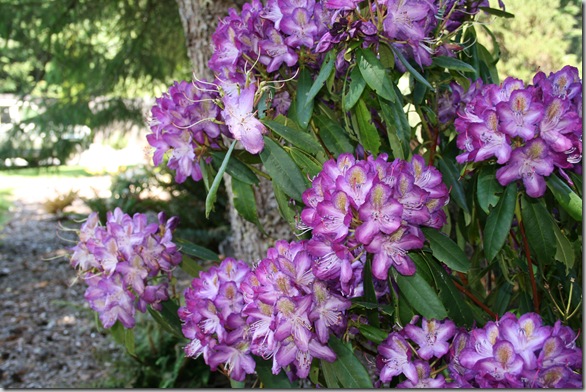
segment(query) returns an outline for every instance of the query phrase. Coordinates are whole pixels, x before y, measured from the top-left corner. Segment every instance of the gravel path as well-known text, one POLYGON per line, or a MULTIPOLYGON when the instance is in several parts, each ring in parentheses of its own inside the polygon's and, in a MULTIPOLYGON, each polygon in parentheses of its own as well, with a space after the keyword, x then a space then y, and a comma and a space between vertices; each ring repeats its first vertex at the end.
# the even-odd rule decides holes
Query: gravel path
MULTIPOLYGON (((79 228, 79 224, 69 221, 60 222, 55 215, 47 214, 41 206, 44 201, 57 195, 66 193, 71 189, 78 190, 82 196, 93 196, 92 186, 102 195, 109 189, 109 177, 57 178, 9 185, 14 186, 15 204, 11 211, 11 218, 0 234, 0 388, 77 388, 91 386, 91 382, 104 377, 114 370, 113 361, 121 355, 121 349, 108 336, 97 329, 92 312, 84 301, 83 294, 86 288, 82 281, 75 281, 75 271, 70 267, 66 249, 76 237, 75 233, 62 231, 60 225, 79 228)), ((89 213, 79 199, 70 209, 83 214, 89 213)))

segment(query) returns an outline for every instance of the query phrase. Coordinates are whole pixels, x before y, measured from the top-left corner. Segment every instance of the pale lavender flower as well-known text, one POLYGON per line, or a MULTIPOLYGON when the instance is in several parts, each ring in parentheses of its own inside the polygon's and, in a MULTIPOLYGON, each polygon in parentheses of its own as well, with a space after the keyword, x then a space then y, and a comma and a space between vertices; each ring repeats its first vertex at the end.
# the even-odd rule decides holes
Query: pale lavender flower
POLYGON ((419 378, 416 366, 412 361, 412 352, 407 341, 399 333, 393 332, 378 346, 378 354, 376 362, 378 368, 380 372, 380 380, 384 382, 389 382, 394 377, 403 374, 413 383, 417 383, 419 378))
POLYGON ((404 327, 404 331, 405 335, 418 344, 417 354, 424 360, 428 360, 433 357, 440 358, 449 351, 449 345, 448 340, 454 336, 456 329, 455 323, 447 318, 442 322, 434 319, 428 320, 423 318, 421 328, 413 324, 409 324, 404 327))

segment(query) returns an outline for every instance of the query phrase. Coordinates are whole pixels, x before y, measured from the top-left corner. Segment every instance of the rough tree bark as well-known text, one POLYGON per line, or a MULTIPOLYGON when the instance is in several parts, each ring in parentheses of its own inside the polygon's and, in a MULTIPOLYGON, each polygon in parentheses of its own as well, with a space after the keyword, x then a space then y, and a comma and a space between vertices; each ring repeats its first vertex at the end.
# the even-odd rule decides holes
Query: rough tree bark
MULTIPOLYGON (((280 216, 277 203, 274 196, 271 183, 263 178, 255 190, 260 222, 269 236, 263 235, 256 226, 240 217, 234 207, 231 185, 231 178, 225 174, 224 182, 228 196, 229 219, 231 228, 231 234, 222 245, 221 251, 225 255, 253 263, 265 257, 266 251, 273 244, 276 239, 292 240, 293 235, 289 226, 280 216)), ((177 0, 180 14, 185 34, 188 54, 192 64, 194 73, 200 78, 206 78, 210 80, 212 76, 207 64, 212 53, 210 37, 217 25, 219 19, 227 15, 227 10, 231 7, 239 9, 246 0, 231 1, 225 0, 177 0)))

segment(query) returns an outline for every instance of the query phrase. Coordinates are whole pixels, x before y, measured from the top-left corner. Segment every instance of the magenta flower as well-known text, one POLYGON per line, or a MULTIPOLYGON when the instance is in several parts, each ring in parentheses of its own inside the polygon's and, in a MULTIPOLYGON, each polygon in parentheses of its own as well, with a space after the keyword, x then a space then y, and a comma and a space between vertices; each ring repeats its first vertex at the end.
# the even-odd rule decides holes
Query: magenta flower
POLYGON ((552 159, 549 154, 549 150, 545 142, 541 139, 537 138, 532 140, 523 147, 514 150, 508 163, 497 170, 496 176, 500 184, 505 186, 515 180, 522 179, 527 193, 530 197, 540 197, 545 193, 546 185, 545 181, 543 177, 548 176, 552 173, 554 168, 552 159))
POLYGON ((418 344, 417 354, 424 360, 428 360, 433 357, 440 358, 449 351, 449 345, 448 340, 454 336, 456 329, 455 323, 448 319, 441 322, 434 319, 429 320, 423 319, 421 328, 411 324, 406 325, 404 328, 405 335, 418 344))
POLYGON ((396 232, 389 236, 380 234, 376 235, 370 244, 365 247, 366 250, 374 254, 372 266, 372 274, 378 279, 387 280, 389 268, 392 266, 402 275, 413 275, 416 269, 415 265, 411 258, 408 256, 407 251, 413 249, 419 249, 423 247, 424 241, 416 235, 411 234, 411 230, 405 227, 400 227, 396 232))
POLYGON ((256 87, 253 83, 246 87, 242 87, 239 94, 229 95, 225 95, 222 100, 225 106, 222 112, 223 118, 231 133, 235 140, 239 140, 247 151, 253 154, 258 154, 264 147, 263 134, 267 133, 266 127, 254 116, 253 107, 254 109, 254 98, 256 91, 256 87))
MULTIPOLYGON (((523 360, 515 351, 513 344, 505 340, 503 340, 496 343, 493 347, 493 352, 491 357, 480 360, 474 367, 481 375, 487 374, 496 381, 501 381, 505 379, 515 382, 515 376, 521 373, 523 369, 523 360)), ((523 385, 518 381, 519 385, 523 385)))
POLYGON ((522 137, 525 141, 531 140, 535 137, 537 129, 537 125, 543 116, 543 105, 537 102, 533 102, 533 98, 531 92, 527 90, 516 90, 511 93, 510 101, 497 104, 496 109, 498 114, 500 131, 507 134, 512 137, 518 136, 522 137))
POLYGON ((444 376, 441 374, 436 375, 435 378, 431 376, 431 369, 429 363, 420 360, 416 360, 414 363, 418 376, 418 382, 413 382, 412 380, 408 379, 401 383, 397 385, 397 388, 428 388, 437 389, 446 387, 446 382, 444 376))
POLYGON ((382 183, 378 183, 369 191, 367 203, 363 204, 359 210, 359 217, 363 223, 356 228, 355 236, 357 240, 364 244, 369 244, 377 233, 381 232, 387 234, 391 234, 399 228, 401 221, 403 206, 391 197, 391 188, 382 183))
POLYGON ((413 383, 417 383, 419 378, 416 366, 411 360, 412 352, 407 341, 399 333, 393 332, 378 346, 377 367, 380 372, 380 380, 384 382, 389 382, 394 377, 403 374, 413 383))
POLYGON ((125 290, 122 283, 122 279, 120 274, 116 274, 110 277, 101 277, 96 275, 88 276, 85 281, 89 285, 84 296, 94 311, 98 312, 100 320, 104 328, 111 328, 118 320, 126 328, 133 328, 135 324, 135 318, 134 297, 129 291, 125 290))

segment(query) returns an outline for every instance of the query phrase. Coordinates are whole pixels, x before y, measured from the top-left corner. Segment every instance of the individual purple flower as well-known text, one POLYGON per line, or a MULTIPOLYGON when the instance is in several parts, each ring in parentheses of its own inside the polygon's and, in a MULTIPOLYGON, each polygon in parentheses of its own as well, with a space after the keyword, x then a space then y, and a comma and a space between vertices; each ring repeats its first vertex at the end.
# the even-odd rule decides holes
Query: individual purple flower
POLYGON ((537 358, 535 354, 536 350, 542 348, 546 339, 551 335, 551 327, 542 325, 542 321, 538 314, 531 313, 527 313, 518 318, 514 317, 509 317, 501 319, 499 323, 501 338, 511 342, 514 348, 516 353, 520 355, 524 362, 525 369, 535 369, 537 365, 537 358))
POLYGON ((520 374, 523 369, 523 360, 515 351, 513 344, 505 340, 496 342, 493 348, 492 356, 487 358, 482 359, 473 367, 482 375, 486 375, 490 377, 489 381, 493 380, 498 382, 506 379, 509 382, 518 387, 522 386, 521 382, 516 380, 518 374, 520 374))
POLYGON ((418 376, 417 382, 413 382, 412 380, 408 379, 401 383, 397 385, 397 388, 430 388, 437 389, 446 387, 446 382, 444 376, 441 374, 436 375, 435 377, 431 377, 431 369, 429 363, 420 360, 416 360, 414 363, 418 376))
POLYGON ((536 198, 542 196, 545 192, 546 184, 543 176, 548 176, 552 173, 554 168, 552 159, 549 154, 549 150, 543 139, 534 139, 522 147, 514 150, 508 163, 497 170, 496 175, 497 179, 501 185, 505 186, 515 180, 522 179, 528 196, 536 198))
POLYGON ((229 95, 225 95, 222 100, 225 106, 222 112, 223 118, 231 133, 235 140, 239 140, 247 151, 253 154, 259 153, 264 147, 263 134, 267 133, 266 127, 254 116, 254 99, 256 91, 256 87, 253 83, 247 87, 241 87, 239 94, 229 95))
POLYGON ((368 194, 368 201, 359 208, 359 217, 363 223, 356 228, 355 236, 357 240, 364 244, 369 244, 377 233, 380 232, 387 234, 392 234, 400 227, 403 206, 391 197, 392 193, 391 188, 382 183, 378 183, 371 188, 368 194))
POLYGON ((508 102, 500 102, 496 107, 499 120, 499 130, 507 134, 512 137, 519 136, 526 141, 533 139, 537 131, 537 125, 543 116, 543 105, 537 102, 533 102, 531 91, 525 90, 516 90, 512 92, 508 102))
POLYGON ((448 340, 454 336, 456 329, 455 323, 447 318, 442 322, 434 319, 428 320, 423 318, 421 328, 413 324, 409 324, 404 327, 404 334, 418 345, 417 353, 419 357, 425 360, 429 360, 433 357, 440 358, 449 351, 449 345, 448 340))
POLYGON ((133 328, 135 324, 135 319, 134 296, 124 288, 120 274, 116 274, 110 277, 106 277, 95 275, 89 275, 85 280, 88 286, 84 296, 94 311, 98 312, 100 321, 105 329, 111 328, 118 320, 126 328, 133 328))
POLYGON ((390 236, 379 234, 375 236, 371 243, 364 248, 374 254, 372 266, 372 273, 378 279, 387 279, 390 267, 394 267, 401 275, 413 275, 416 270, 415 264, 406 252, 409 250, 423 248, 424 241, 419 237, 411 233, 411 230, 405 227, 401 227, 390 236))
POLYGON ((412 382, 417 384, 419 377, 416 366, 411 360, 412 352, 408 343, 399 333, 393 332, 378 346, 378 355, 376 359, 377 368, 380 372, 380 380, 384 382, 389 382, 394 377, 403 374, 412 382))

